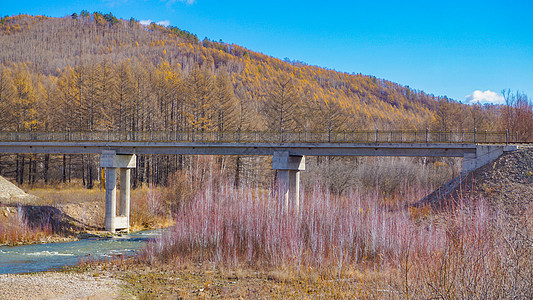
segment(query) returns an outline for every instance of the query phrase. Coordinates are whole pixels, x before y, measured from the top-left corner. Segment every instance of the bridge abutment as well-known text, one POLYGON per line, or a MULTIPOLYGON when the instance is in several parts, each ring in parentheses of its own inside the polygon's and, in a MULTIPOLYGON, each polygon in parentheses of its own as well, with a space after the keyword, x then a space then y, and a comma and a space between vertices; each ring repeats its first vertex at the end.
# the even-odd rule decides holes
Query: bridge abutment
POLYGON ((106 182, 105 186, 106 192, 105 217, 105 230, 113 233, 117 230, 129 230, 130 204, 130 170, 136 166, 136 155, 117 155, 115 151, 109 150, 105 150, 102 152, 100 166, 106 169, 106 182), (120 193, 119 214, 117 215, 116 187, 117 183, 117 171, 120 171, 120 193))
POLYGON ((505 152, 514 151, 518 149, 518 147, 514 145, 476 145, 476 152, 468 152, 464 153, 463 158, 462 170, 461 175, 465 175, 469 172, 473 171, 493 161, 505 153, 505 152))
POLYGON ((278 183, 277 181, 278 190, 283 207, 286 212, 290 210, 299 211, 300 177, 300 171, 305 170, 305 157, 300 155, 290 155, 288 151, 275 151, 272 160, 272 169, 277 170, 277 175, 278 183))

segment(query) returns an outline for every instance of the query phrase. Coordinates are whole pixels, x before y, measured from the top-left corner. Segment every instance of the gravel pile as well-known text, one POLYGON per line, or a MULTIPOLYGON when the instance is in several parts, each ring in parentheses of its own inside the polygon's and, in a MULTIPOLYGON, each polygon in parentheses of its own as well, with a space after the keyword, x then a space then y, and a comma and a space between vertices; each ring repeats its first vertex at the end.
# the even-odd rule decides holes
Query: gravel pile
POLYGON ((458 177, 449 182, 417 203, 419 205, 425 205, 429 204, 435 207, 439 207, 453 205, 462 201, 466 202, 483 198, 492 206, 501 207, 511 214, 519 214, 529 205, 533 204, 533 148, 520 148, 519 150, 506 153, 494 161, 470 173, 465 177, 458 177))
POLYGON ((53 272, 44 272, 33 274, 8 274, 0 275, 0 299, 22 299, 115 299, 119 297, 121 292, 120 285, 121 281, 104 274, 71 273, 53 272))
POLYGON ((12 205, 21 204, 21 205, 33 203, 38 198, 32 195, 29 195, 17 186, 6 179, 0 176, 0 204, 8 205, 12 205))

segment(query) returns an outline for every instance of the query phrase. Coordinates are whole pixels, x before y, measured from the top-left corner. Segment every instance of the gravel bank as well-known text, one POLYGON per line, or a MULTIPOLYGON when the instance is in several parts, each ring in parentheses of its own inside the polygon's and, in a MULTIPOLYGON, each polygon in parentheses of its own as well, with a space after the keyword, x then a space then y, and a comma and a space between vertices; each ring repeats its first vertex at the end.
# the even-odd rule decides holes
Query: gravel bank
POLYGON ((42 272, 44 273, 26 274, 8 274, 0 275, 0 299, 10 299, 8 300, 18 299, 115 299, 119 297, 122 289, 118 286, 122 283, 119 279, 112 278, 109 274, 101 273, 100 274, 60 272, 42 272))
POLYGON ((501 207, 509 213, 514 214, 521 214, 526 207, 533 204, 533 148, 522 148, 516 151, 506 153, 494 161, 470 173, 464 178, 456 178, 446 184, 420 201, 418 204, 429 204, 433 206, 445 206, 463 201, 468 201, 482 197, 493 207, 501 207))
POLYGON ((0 176, 0 202, 4 205, 14 205, 18 204, 25 205, 30 205, 36 202, 38 198, 32 195, 27 194, 21 189, 6 179, 0 176))

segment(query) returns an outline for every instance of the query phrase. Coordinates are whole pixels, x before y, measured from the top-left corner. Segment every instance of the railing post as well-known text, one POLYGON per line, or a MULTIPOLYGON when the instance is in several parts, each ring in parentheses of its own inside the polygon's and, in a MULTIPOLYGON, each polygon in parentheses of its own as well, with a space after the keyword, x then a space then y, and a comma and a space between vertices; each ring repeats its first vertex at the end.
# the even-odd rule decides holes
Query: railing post
POLYGON ((507 145, 508 143, 508 137, 509 131, 510 130, 506 129, 505 142, 507 145))
POLYGON ((379 133, 377 128, 375 131, 375 143, 378 143, 378 135, 379 133))
POLYGON ((428 132, 429 132, 428 128, 426 128, 425 135, 425 139, 426 145, 428 142, 428 132))
POLYGON ((476 143, 477 141, 477 135, 476 137, 477 133, 477 128, 474 128, 474 141, 472 142, 476 143))

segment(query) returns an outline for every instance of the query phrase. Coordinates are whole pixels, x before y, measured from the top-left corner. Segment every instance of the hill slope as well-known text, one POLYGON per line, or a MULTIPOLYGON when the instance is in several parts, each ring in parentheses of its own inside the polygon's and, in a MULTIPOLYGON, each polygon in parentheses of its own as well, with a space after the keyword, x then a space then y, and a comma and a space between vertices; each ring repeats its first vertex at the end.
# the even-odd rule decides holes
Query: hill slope
POLYGON ((465 106, 446 98, 437 98, 392 82, 360 74, 348 74, 300 63, 284 61, 231 44, 206 40, 200 42, 195 35, 174 27, 144 26, 133 20, 120 20, 109 14, 83 12, 79 17, 53 18, 23 15, 1 18, 0 23, 0 94, 0 125, 3 130, 54 129, 103 130, 107 129, 134 130, 192 130, 310 130, 402 129, 429 128, 448 130, 454 129, 495 128, 497 110, 493 108, 475 111, 469 106, 465 106))

